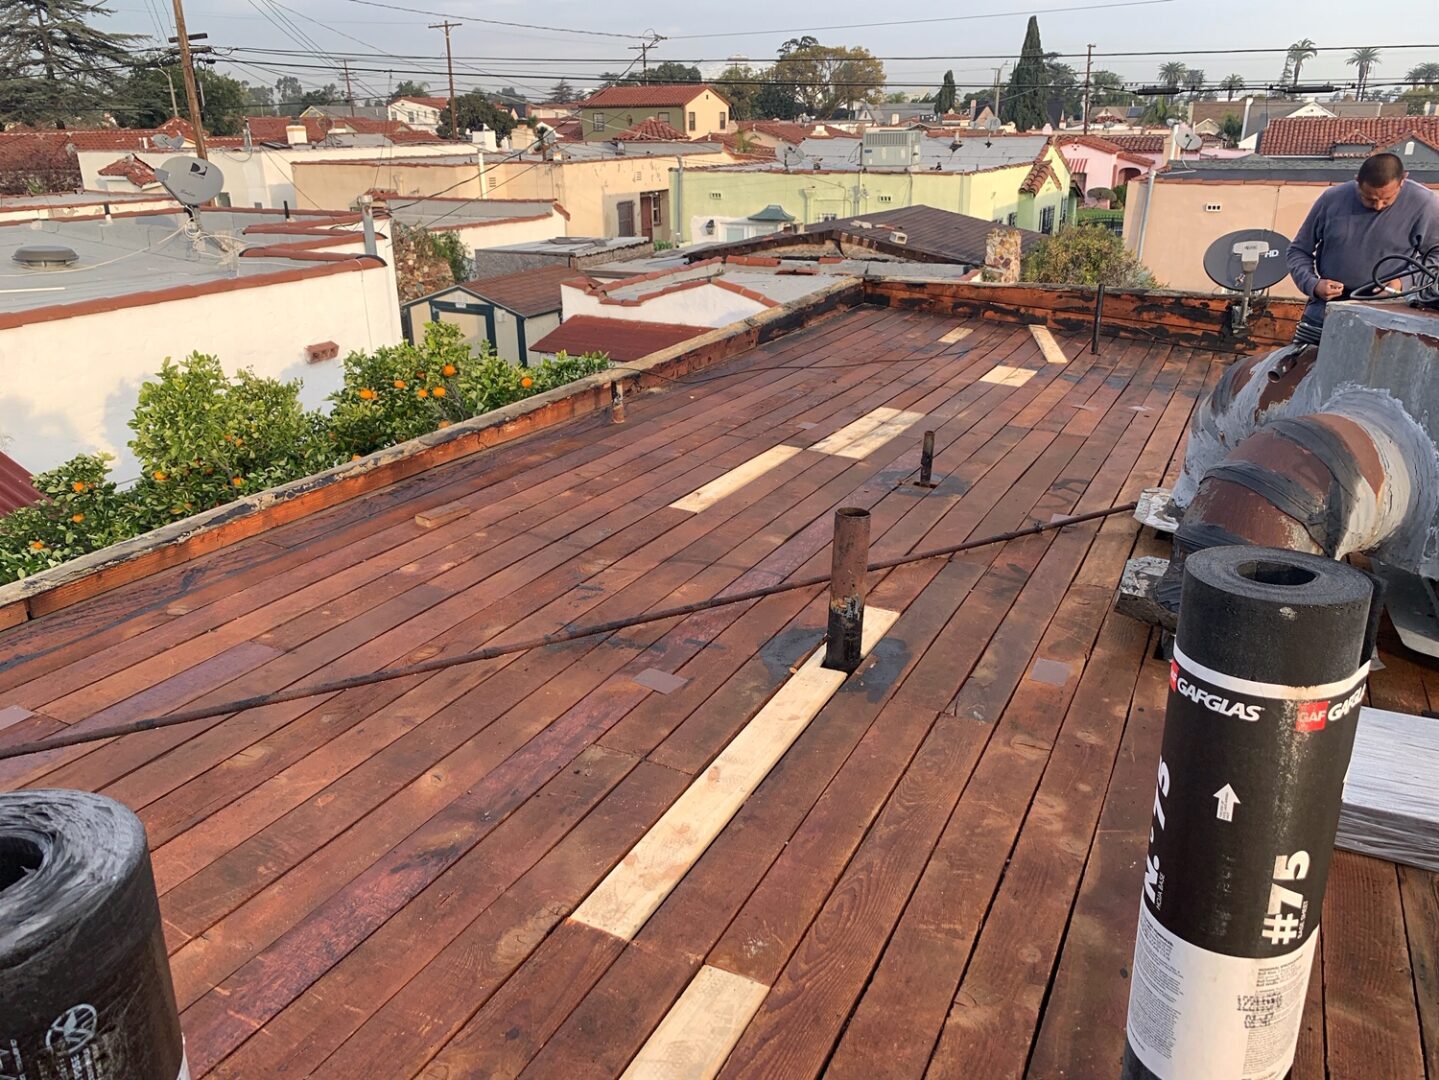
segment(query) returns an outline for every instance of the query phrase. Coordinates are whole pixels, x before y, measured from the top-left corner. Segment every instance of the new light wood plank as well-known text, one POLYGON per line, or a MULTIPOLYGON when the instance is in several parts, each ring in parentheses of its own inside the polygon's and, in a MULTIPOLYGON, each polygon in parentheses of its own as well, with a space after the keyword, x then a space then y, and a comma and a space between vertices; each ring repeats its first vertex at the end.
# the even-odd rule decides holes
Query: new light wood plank
POLYGON ((1029 328, 1033 337, 1038 344, 1047 363, 1060 365, 1069 363, 1067 357, 1048 328, 1037 324, 1032 324, 1029 328))
POLYGON ((763 476, 801 452, 801 448, 787 445, 780 445, 771 448, 743 463, 684 497, 669 504, 671 508, 697 513, 711 506, 763 476))
POLYGON ((879 407, 814 444, 809 449, 822 453, 857 456, 851 453, 843 453, 852 445, 883 428, 908 420, 907 426, 923 418, 922 414, 909 413, 890 407, 879 407))
POLYGON ((1003 386, 1014 387, 1023 386, 1037 373, 1031 369, 1021 368, 1001 364, 996 366, 980 377, 979 381, 1003 386))
POLYGON ((770 988, 763 984, 706 964, 698 973, 622 1076, 626 1080, 710 1080, 717 1074, 770 988))
POLYGON ((973 331, 972 327, 962 325, 954 328, 942 336, 939 341, 944 344, 953 344, 969 336, 973 331))
POLYGON ((834 452, 837 456, 859 460, 864 459, 925 418, 923 413, 904 411, 865 435, 834 452))
MULTIPOLYGON (((844 683, 846 674, 822 667, 823 650, 815 650, 791 680, 784 685, 576 911, 571 918, 629 941, 637 932, 823 706, 844 683)), ((869 607, 865 612, 862 651, 866 656, 898 618, 898 612, 869 607)))

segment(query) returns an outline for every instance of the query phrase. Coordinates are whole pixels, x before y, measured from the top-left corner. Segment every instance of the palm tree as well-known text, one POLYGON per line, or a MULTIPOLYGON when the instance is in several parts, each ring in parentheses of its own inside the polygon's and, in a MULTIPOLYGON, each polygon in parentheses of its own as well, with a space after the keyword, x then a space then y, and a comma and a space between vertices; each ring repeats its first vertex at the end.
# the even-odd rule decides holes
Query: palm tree
POLYGON ((1169 120, 1179 118, 1179 113, 1173 106, 1169 97, 1165 96, 1160 96, 1153 99, 1147 107, 1142 119, 1146 124, 1159 125, 1166 124, 1169 120))
POLYGON ((1356 96, 1361 100, 1365 99, 1371 69, 1378 64, 1380 57, 1380 50, 1374 47, 1363 47, 1357 49, 1348 57, 1347 64, 1357 68, 1357 84, 1356 96))
POLYGON ((1183 62, 1171 61, 1161 66, 1159 70, 1159 76, 1163 85, 1177 89, 1184 80, 1187 69, 1183 62))
POLYGON ((1184 86, 1190 91, 1191 100, 1199 100, 1206 82, 1206 73, 1200 69, 1189 68, 1184 72, 1184 86))
POLYGON ((1220 81, 1219 88, 1226 92, 1226 100, 1232 101, 1236 93, 1245 89, 1245 81, 1244 77, 1238 74, 1230 74, 1220 81))
POLYGON ((1317 49, 1312 39, 1304 38, 1290 46, 1286 56, 1291 67, 1292 86, 1298 84, 1303 64, 1308 60, 1317 56, 1317 49))
POLYGON ((1415 88, 1432 86, 1439 82, 1439 63, 1430 62, 1418 65, 1412 68, 1406 73, 1405 81, 1415 88))

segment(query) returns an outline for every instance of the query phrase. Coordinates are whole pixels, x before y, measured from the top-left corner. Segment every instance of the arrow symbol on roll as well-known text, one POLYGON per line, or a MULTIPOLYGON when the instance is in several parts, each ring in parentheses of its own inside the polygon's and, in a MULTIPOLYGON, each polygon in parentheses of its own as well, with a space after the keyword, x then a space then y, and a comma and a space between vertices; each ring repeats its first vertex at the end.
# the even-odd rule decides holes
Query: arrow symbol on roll
POLYGON ((1218 819, 1227 822, 1233 819, 1234 808, 1240 801, 1231 785, 1227 783, 1212 796, 1217 799, 1217 810, 1216 815, 1218 819))

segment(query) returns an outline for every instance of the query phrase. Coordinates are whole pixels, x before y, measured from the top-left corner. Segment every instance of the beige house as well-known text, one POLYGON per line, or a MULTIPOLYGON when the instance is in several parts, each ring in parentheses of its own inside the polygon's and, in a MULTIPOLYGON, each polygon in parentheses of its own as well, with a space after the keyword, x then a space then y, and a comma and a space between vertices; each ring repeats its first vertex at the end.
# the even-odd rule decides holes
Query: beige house
MULTIPOLYGON (((1211 163, 1187 162, 1183 171, 1157 173, 1154 184, 1135 180, 1128 185, 1123 235, 1128 248, 1136 253, 1164 287, 1190 291, 1215 292, 1216 288, 1203 269, 1205 251, 1217 238, 1242 229, 1269 229, 1292 240, 1317 197, 1330 186, 1352 179, 1359 162, 1316 159, 1268 159, 1252 157, 1211 163), (1146 202, 1152 192, 1153 203, 1146 212, 1146 202)), ((1439 190, 1439 165, 1410 165, 1411 178, 1439 190)), ((1275 296, 1294 297, 1301 295, 1287 277, 1270 291, 1275 296)))
POLYGON ((692 140, 703 139, 711 133, 725 133, 734 129, 730 104, 717 90, 704 84, 661 84, 657 85, 617 86, 602 90, 579 104, 577 111, 583 122, 583 136, 587 141, 608 139, 649 119, 654 119, 679 131, 692 140))

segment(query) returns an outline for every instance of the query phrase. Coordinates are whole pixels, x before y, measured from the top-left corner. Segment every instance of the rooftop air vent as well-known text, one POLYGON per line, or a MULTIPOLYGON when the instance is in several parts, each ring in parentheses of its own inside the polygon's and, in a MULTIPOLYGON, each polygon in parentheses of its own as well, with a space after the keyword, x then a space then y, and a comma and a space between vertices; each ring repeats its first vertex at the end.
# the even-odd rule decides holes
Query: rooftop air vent
POLYGON ((72 266, 79 261, 79 256, 72 248, 56 245, 31 245, 17 249, 12 256, 13 261, 28 269, 39 270, 49 270, 72 266))

